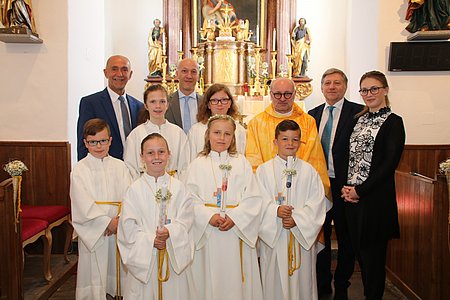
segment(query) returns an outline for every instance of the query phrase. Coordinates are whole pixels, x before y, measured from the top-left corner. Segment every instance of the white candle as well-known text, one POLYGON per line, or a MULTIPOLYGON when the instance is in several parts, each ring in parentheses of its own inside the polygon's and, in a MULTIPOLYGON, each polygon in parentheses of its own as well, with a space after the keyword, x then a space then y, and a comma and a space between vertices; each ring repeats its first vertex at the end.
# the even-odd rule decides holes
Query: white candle
POLYGON ((256 25, 256 46, 259 46, 260 44, 260 38, 259 25, 256 25))
POLYGON ((162 45, 163 55, 167 54, 166 53, 166 39, 165 32, 163 32, 162 35, 162 45))
POLYGON ((288 34, 287 33, 288 37, 287 52, 286 50, 287 55, 290 55, 291 53, 291 37, 289 33, 288 34))
MULTIPOLYGON (((166 220, 167 216, 166 215, 166 211, 167 201, 161 201, 160 203, 159 220, 158 225, 158 229, 162 229, 164 227, 166 220)), ((166 187, 162 187, 161 192, 163 198, 167 198, 167 189, 166 187)))
POLYGON ((197 32, 193 32, 193 47, 197 47, 197 32))
POLYGON ((272 51, 276 51, 276 29, 274 27, 273 31, 273 33, 272 40, 273 38, 272 43, 272 51))
POLYGON ((179 51, 182 51, 183 46, 182 41, 183 43, 182 38, 183 40, 182 35, 182 30, 180 30, 179 33, 179 51))

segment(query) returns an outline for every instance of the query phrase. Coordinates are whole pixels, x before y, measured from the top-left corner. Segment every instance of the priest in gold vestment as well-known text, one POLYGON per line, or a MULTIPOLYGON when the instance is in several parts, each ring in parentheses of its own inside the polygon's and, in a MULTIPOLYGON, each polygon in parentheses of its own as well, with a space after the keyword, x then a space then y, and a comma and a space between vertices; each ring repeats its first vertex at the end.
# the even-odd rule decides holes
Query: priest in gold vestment
POLYGON ((331 199, 330 184, 326 163, 314 118, 303 111, 298 105, 294 103, 295 95, 295 86, 291 79, 285 78, 279 78, 272 82, 270 95, 272 102, 264 111, 254 117, 248 124, 247 133, 246 156, 255 171, 259 165, 275 157, 277 150, 274 144, 276 126, 283 120, 290 119, 298 123, 301 129, 301 145, 297 152, 297 156, 311 164, 319 174, 324 185, 326 198, 331 199))

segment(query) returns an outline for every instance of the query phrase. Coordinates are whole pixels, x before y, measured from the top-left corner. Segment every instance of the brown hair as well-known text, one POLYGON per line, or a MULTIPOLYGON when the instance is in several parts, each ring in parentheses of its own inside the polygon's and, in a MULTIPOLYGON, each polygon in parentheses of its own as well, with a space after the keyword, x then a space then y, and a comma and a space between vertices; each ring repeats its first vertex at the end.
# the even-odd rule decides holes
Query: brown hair
POLYGON ((301 130, 299 125, 293 120, 287 119, 289 120, 284 120, 279 123, 276 127, 275 132, 275 138, 279 138, 278 137, 281 132, 284 132, 290 130, 295 131, 299 131, 299 138, 301 138, 301 130))
MULTIPOLYGON (((389 87, 388 82, 386 77, 382 72, 375 70, 367 72, 363 74, 360 80, 359 85, 361 86, 362 81, 368 78, 371 78, 377 80, 382 84, 383 88, 389 87)), ((356 117, 360 117, 361 116, 369 111, 369 107, 365 106, 363 110, 357 114, 356 113, 356 117)), ((390 102, 387 94, 385 97, 386 106, 390 108, 390 102)))
POLYGON ((158 133, 151 133, 144 138, 141 143, 141 154, 143 154, 143 149, 144 145, 148 140, 157 139, 161 139, 165 142, 167 149, 170 155, 170 151, 167 140, 160 134, 158 133))
POLYGON ((93 136, 100 132, 106 128, 108 133, 108 136, 111 137, 111 133, 109 125, 103 119, 97 118, 96 118, 88 120, 84 125, 83 130, 83 138, 86 139, 88 135, 93 136))
POLYGON ((200 104, 198 109, 197 120, 202 123, 205 124, 212 115, 212 113, 208 105, 211 98, 216 92, 224 91, 231 100, 231 105, 227 112, 227 114, 233 118, 233 119, 237 119, 239 115, 238 108, 228 87, 225 85, 217 83, 210 86, 207 90, 204 96, 204 100, 200 104))
MULTIPOLYGON (((166 101, 168 98, 168 93, 166 89, 160 84, 154 84, 156 85, 151 85, 145 90, 143 95, 144 103, 146 103, 148 94, 155 91, 161 91, 165 95, 166 101)), ((145 107, 142 107, 138 113, 137 124, 138 125, 145 123, 150 117, 149 113, 145 107)))
POLYGON ((233 138, 230 145, 228 149, 228 153, 231 155, 236 155, 237 153, 236 140, 235 132, 236 128, 236 124, 232 117, 228 115, 215 115, 211 117, 210 117, 207 122, 207 129, 205 133, 205 141, 203 150, 198 154, 202 156, 206 156, 212 151, 209 136, 211 128, 213 122, 219 120, 226 120, 230 122, 233 126, 233 138))

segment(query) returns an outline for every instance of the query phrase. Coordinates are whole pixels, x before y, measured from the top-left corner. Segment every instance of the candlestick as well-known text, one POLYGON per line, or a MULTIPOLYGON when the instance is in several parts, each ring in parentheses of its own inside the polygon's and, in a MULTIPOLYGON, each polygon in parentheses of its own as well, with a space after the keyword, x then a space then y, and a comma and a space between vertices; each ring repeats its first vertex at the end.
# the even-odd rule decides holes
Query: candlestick
POLYGON ((182 30, 180 30, 179 33, 179 51, 182 51, 183 50, 183 46, 182 41, 183 43, 182 39, 183 41, 182 34, 182 30))
POLYGON ((272 51, 276 51, 276 30, 274 27, 273 31, 272 40, 273 38, 272 43, 272 51))
POLYGON ((277 51, 272 51, 271 54, 272 57, 271 62, 272 71, 271 74, 271 79, 275 79, 276 77, 276 65, 277 61, 276 57, 277 55, 277 51))

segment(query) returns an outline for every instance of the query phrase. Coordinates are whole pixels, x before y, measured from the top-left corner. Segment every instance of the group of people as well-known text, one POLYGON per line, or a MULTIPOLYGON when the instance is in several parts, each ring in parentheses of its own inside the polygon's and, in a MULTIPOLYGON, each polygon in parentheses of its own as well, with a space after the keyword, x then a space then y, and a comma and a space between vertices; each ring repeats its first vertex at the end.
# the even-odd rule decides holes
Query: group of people
POLYGON ((331 255, 331 224, 333 220, 338 241, 338 263, 334 277, 334 299, 347 299, 347 291, 356 258, 361 266, 366 299, 381 299, 384 291, 386 250, 388 240, 399 236, 394 175, 404 145, 405 135, 402 118, 391 112, 388 97, 389 88, 385 75, 375 70, 364 74, 360 82, 360 93, 366 105, 362 106, 344 99, 348 79, 340 69, 329 69, 323 74, 321 85, 326 102, 307 113, 294 103, 296 86, 289 78, 278 78, 272 82, 270 91, 272 103, 249 122, 247 130, 236 122, 238 107, 226 85, 212 84, 203 97, 194 92, 199 73, 197 62, 187 58, 178 63, 179 90, 170 96, 161 85, 150 86, 144 93, 144 104, 125 93, 125 87, 132 74, 131 64, 125 56, 111 56, 104 71, 109 84, 104 91, 82 98, 78 123, 78 162, 71 175, 72 222, 79 237, 79 257, 76 299, 104 299, 106 294, 113 296, 121 294, 127 299, 313 299, 332 292, 331 255))

